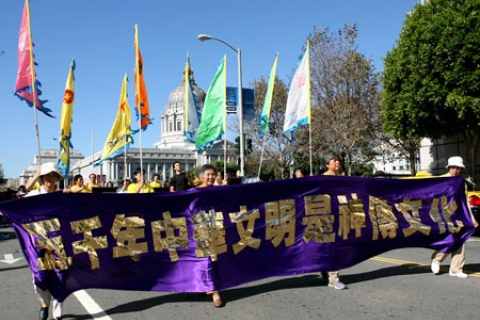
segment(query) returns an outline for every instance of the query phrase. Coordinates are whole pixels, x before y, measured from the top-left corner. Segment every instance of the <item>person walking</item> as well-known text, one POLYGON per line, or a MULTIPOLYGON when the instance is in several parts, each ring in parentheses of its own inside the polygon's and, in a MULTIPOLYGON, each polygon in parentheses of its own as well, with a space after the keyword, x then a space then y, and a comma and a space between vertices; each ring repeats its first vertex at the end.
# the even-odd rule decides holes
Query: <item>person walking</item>
MULTIPOLYGON (((340 290, 346 289, 348 287, 340 281, 340 276, 338 270, 335 271, 321 272, 321 274, 324 279, 328 279, 328 286, 335 289, 340 290)), ((326 165, 327 171, 322 174, 325 175, 332 175, 334 176, 339 175, 339 171, 341 170, 341 165, 339 157, 335 155, 333 155, 327 159, 326 165)))
MULTIPOLYGON (((29 192, 26 197, 34 196, 53 192, 57 191, 57 183, 63 178, 54 162, 48 162, 41 165, 39 172, 40 188, 34 190, 29 192)), ((53 298, 48 290, 43 290, 34 283, 33 284, 35 293, 41 304, 41 308, 39 312, 39 320, 48 320, 50 305, 52 306, 52 315, 54 320, 61 320, 62 316, 62 303, 53 298)))
MULTIPOLYGON (((451 260, 449 270, 449 275, 455 277, 462 278, 466 278, 469 276, 463 272, 463 268, 465 264, 465 254, 466 244, 464 243, 461 247, 451 252, 446 252, 434 251, 431 257, 431 271, 436 275, 440 274, 440 267, 442 262, 451 254, 451 260)), ((462 171, 465 167, 463 161, 463 159, 459 156, 454 156, 449 158, 446 168, 449 171, 441 177, 455 177, 460 175, 462 171)), ((472 214, 473 223, 476 228, 478 223, 472 214)))

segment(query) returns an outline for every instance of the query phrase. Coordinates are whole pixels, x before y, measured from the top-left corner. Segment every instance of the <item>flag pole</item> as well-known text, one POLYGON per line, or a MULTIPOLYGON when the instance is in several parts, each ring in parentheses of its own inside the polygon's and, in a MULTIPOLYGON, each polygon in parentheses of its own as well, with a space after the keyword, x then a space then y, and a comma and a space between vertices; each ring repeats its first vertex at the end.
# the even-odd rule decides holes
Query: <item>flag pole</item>
POLYGON ((309 48, 309 43, 307 40, 307 48, 306 52, 307 56, 306 58, 307 70, 307 79, 306 83, 307 89, 307 112, 309 128, 309 156, 310 172, 310 176, 313 176, 313 161, 312 140, 311 119, 311 92, 310 73, 310 69, 309 48))
MULTIPOLYGON (((140 162, 140 169, 143 178, 143 161, 142 138, 142 122, 141 124, 142 119, 141 104, 142 104, 140 92, 140 68, 137 64, 134 69, 135 74, 136 73, 134 78, 135 84, 134 83, 138 96, 138 106, 135 106, 138 108, 139 128, 139 142, 140 162)), ((135 24, 135 40, 136 44, 135 53, 135 57, 136 65, 139 61, 139 51, 138 28, 138 24, 135 24)))
POLYGON ((29 42, 30 50, 30 58, 31 72, 32 86, 33 106, 35 125, 35 130, 37 142, 38 153, 39 161, 39 165, 43 164, 42 163, 41 147, 40 140, 39 128, 37 112, 36 99, 36 91, 35 80, 36 80, 34 67, 33 52, 33 45, 31 32, 30 13, 30 1, 26 0, 27 2, 28 29, 29 42))
MULTIPOLYGON (((127 157, 128 147, 127 149, 125 144, 124 159, 124 174, 122 182, 122 186, 124 184, 125 180, 128 176, 127 163, 127 157)), ((125 129, 127 127, 126 120, 126 112, 123 116, 124 124, 125 129)), ((127 141, 127 130, 125 130, 125 141, 127 141)))
POLYGON ((259 165, 258 174, 258 178, 260 178, 262 162, 263 160, 264 151, 264 147, 266 139, 266 132, 262 140, 262 145, 260 158, 259 165))
POLYGON ((92 129, 91 127, 92 133, 92 141, 91 139, 92 147, 92 164, 91 162, 92 168, 92 173, 94 173, 94 118, 92 118, 92 129))

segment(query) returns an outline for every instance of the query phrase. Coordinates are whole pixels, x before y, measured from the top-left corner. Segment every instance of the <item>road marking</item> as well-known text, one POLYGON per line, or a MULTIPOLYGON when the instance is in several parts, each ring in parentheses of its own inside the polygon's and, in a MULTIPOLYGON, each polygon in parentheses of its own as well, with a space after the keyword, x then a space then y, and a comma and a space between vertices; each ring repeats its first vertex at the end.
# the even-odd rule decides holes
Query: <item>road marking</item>
MULTIPOLYGON (((390 263, 392 264, 408 266, 417 268, 421 268, 430 270, 431 267, 430 264, 424 264, 416 262, 389 258, 377 256, 369 259, 370 260, 381 262, 390 263)), ((475 277, 479 277, 480 279, 480 272, 474 272, 466 270, 463 271, 470 276, 475 277)), ((448 273, 449 271, 447 267, 441 267, 441 271, 445 273, 448 273)))
POLYGON ((73 293, 73 294, 88 313, 96 320, 113 320, 104 311, 93 299, 85 290, 81 290, 73 293))
POLYGON ((0 260, 0 262, 6 263, 9 264, 13 264, 18 261, 22 259, 23 258, 14 258, 13 254, 4 254, 4 259, 6 260, 0 260))

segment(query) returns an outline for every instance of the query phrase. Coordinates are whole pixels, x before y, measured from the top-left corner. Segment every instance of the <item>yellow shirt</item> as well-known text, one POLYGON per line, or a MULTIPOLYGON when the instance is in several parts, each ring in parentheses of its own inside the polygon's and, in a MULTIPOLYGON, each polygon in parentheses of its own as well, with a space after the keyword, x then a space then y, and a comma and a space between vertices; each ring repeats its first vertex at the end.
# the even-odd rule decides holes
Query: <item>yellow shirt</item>
MULTIPOLYGON (((132 183, 128 186, 127 193, 136 193, 139 187, 139 184, 137 183, 132 183)), ((154 191, 152 187, 150 185, 146 184, 145 184, 141 190, 140 189, 139 193, 153 193, 154 191)))
MULTIPOLYGON (((92 193, 92 190, 87 187, 85 187, 79 192, 82 193, 92 193)), ((72 186, 70 190, 73 192, 77 192, 80 188, 82 188, 77 185, 73 185, 75 186, 72 186)))
POLYGON ((93 189, 91 188, 98 187, 104 187, 100 184, 94 183, 89 182, 87 185, 87 189, 88 187, 91 191, 93 189))
POLYGON ((162 186, 162 184, 157 181, 153 181, 149 184, 151 188, 161 188, 162 186))

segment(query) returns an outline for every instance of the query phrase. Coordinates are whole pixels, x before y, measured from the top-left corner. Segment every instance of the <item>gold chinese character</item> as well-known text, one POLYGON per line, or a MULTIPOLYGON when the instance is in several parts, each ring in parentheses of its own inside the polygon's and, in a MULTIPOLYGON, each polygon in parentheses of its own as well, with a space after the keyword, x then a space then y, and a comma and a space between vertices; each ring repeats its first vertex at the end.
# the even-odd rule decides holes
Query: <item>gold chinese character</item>
POLYGON ((265 204, 266 232, 266 240, 272 240, 272 244, 276 247, 284 240, 285 246, 288 247, 294 245, 295 235, 296 213, 294 199, 288 199, 286 200, 281 200, 277 202, 270 202, 265 204))
POLYGON ((92 218, 83 220, 70 222, 71 228, 74 234, 83 233, 83 239, 72 243, 74 254, 79 254, 87 252, 90 260, 92 269, 99 269, 100 265, 98 255, 96 250, 108 248, 108 241, 106 236, 93 237, 92 230, 101 228, 102 225, 98 216, 92 218))
POLYGON ((49 233, 61 230, 59 221, 56 217, 55 219, 45 220, 21 225, 30 234, 35 237, 36 246, 37 246, 46 250, 45 255, 37 258, 37 264, 40 270, 66 270, 72 264, 72 257, 67 257, 64 249, 64 245, 61 236, 49 237, 49 233))
POLYGON ((260 218, 259 210, 255 210, 247 211, 247 206, 240 206, 240 212, 233 213, 229 213, 230 218, 232 223, 236 224, 237 229, 240 239, 237 243, 233 245, 234 254, 236 254, 243 250, 246 246, 256 249, 258 249, 261 243, 261 240, 252 236, 253 234, 256 219, 260 218), (245 229, 244 222, 248 223, 245 229))
POLYGON ((351 229, 355 230, 355 237, 357 238, 361 237, 361 229, 366 227, 366 216, 364 210, 363 201, 360 199, 358 199, 356 194, 352 194, 352 200, 348 200, 346 196, 341 195, 337 196, 339 204, 339 226, 338 235, 342 237, 346 241, 351 229))
POLYGON ((335 242, 335 235, 333 227, 334 217, 331 213, 331 200, 329 195, 322 194, 322 195, 304 196, 305 208, 305 213, 306 217, 303 218, 303 224, 306 226, 304 236, 304 241, 308 243, 312 240, 321 243, 330 243, 335 242))
POLYGON ((163 221, 155 221, 151 223, 154 246, 154 250, 157 252, 167 249, 169 253, 171 261, 174 262, 179 260, 177 249, 178 247, 183 248, 188 248, 188 232, 185 217, 176 218, 172 219, 171 213, 167 211, 162 213, 163 221), (174 235, 176 230, 179 235, 174 235))
POLYGON ((194 240, 196 240, 196 253, 197 257, 205 257, 210 256, 213 262, 217 260, 217 255, 227 251, 227 246, 225 240, 225 232, 223 222, 223 216, 222 212, 216 212, 212 208, 208 213, 201 211, 193 215, 192 219, 194 226, 194 240))
POLYGON ((434 222, 438 224, 440 234, 446 233, 447 229, 449 233, 456 233, 460 231, 464 226, 462 221, 456 220, 456 224, 453 223, 451 219, 452 216, 458 208, 457 202, 453 199, 449 204, 447 196, 443 196, 439 199, 437 198, 433 198, 430 210, 430 216, 434 222))
POLYGON ((139 255, 148 251, 148 247, 146 242, 137 242, 138 239, 144 239, 145 235, 145 223, 144 219, 136 216, 125 217, 125 214, 117 214, 114 221, 111 229, 111 233, 116 240, 117 244, 113 249, 113 257, 115 258, 129 256, 135 261, 138 261, 139 255))
POLYGON ((372 223, 373 231, 373 235, 372 240, 378 240, 379 230, 384 239, 389 238, 396 238, 397 234, 398 224, 397 220, 393 212, 392 208, 385 200, 371 196, 369 196, 369 215, 372 223))
POLYGON ((402 202, 395 204, 398 211, 401 212, 406 221, 410 226, 402 229, 404 236, 408 237, 417 232, 420 232, 425 235, 430 235, 431 227, 426 225, 422 223, 419 215, 419 211, 422 206, 422 200, 412 200, 408 198, 404 198, 402 202))

